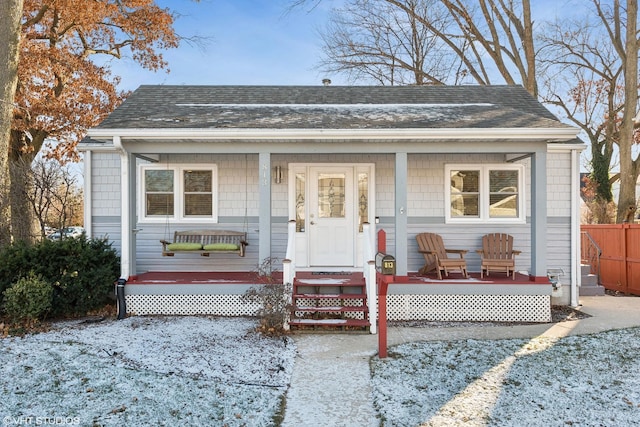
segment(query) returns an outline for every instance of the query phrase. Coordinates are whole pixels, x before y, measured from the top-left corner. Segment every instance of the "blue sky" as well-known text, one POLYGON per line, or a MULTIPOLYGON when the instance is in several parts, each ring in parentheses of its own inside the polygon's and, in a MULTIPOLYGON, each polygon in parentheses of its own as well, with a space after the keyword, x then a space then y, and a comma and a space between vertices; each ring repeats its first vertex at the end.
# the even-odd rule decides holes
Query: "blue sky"
MULTIPOLYGON (((175 24, 177 32, 184 37, 200 36, 207 39, 202 47, 183 42, 180 47, 163 53, 169 64, 170 74, 164 71, 152 72, 144 70, 129 58, 113 61, 111 65, 114 74, 122 77, 120 89, 132 90, 143 84, 273 85, 320 85, 323 78, 330 78, 334 85, 350 84, 345 76, 331 75, 318 71, 317 66, 321 56, 321 43, 319 31, 327 21, 331 8, 340 5, 343 0, 321 0, 315 8, 307 7, 288 10, 292 0, 203 0, 196 2, 189 0, 157 0, 160 7, 167 7, 180 15, 175 24)), ((567 12, 584 7, 584 0, 534 0, 533 12, 536 19, 549 19, 567 12)))
MULTIPOLYGON (((208 84, 217 85, 266 84, 280 84, 319 85, 325 76, 315 69, 321 53, 318 31, 327 18, 331 6, 337 4, 337 0, 325 0, 315 8, 298 9, 287 12, 290 0, 202 0, 198 3, 188 0, 160 0, 156 2, 163 7, 168 7, 181 15, 176 22, 176 30, 182 37, 199 36, 207 39, 204 46, 196 46, 183 42, 179 48, 167 51, 164 55, 169 64, 170 74, 163 71, 151 72, 142 69, 130 59, 115 61, 111 64, 113 73, 122 77, 121 89, 132 90, 142 84, 208 84)), ((346 80, 342 80, 337 76, 329 76, 335 84, 347 84, 346 80)))

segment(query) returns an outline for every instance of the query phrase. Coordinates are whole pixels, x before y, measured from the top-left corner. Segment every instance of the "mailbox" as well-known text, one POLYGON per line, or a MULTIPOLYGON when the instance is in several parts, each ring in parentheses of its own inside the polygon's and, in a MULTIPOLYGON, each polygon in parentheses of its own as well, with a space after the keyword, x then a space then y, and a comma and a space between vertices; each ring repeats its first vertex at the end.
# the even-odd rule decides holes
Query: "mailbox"
POLYGON ((375 262, 377 271, 384 275, 395 275, 396 271, 396 262, 394 257, 380 252, 376 254, 375 262))

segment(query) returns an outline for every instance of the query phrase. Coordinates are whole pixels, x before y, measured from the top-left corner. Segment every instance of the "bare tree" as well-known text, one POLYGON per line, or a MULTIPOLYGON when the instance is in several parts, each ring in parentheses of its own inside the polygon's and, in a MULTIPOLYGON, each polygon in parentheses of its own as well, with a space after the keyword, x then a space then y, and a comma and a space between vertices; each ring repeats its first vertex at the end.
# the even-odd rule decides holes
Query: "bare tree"
POLYGON ((29 191, 27 198, 38 220, 42 238, 46 235, 44 227, 49 226, 62 229, 70 225, 80 224, 82 216, 82 194, 79 188, 77 176, 70 172, 68 166, 62 165, 55 159, 48 160, 38 157, 33 163, 29 173, 29 191))
MULTIPOLYGON (((635 184, 640 166, 632 151, 635 140, 633 119, 636 115, 638 92, 637 63, 638 59, 637 2, 632 0, 623 8, 618 0, 612 2, 592 0, 592 15, 548 25, 541 38, 544 48, 539 60, 545 76, 543 99, 548 103, 560 108, 568 119, 581 128, 591 143, 591 178, 595 188, 594 203, 602 213, 607 211, 602 208, 613 201, 611 186, 615 180, 621 180, 616 221, 621 222, 626 218, 630 207, 635 207, 635 184), (611 169, 614 165, 617 153, 619 162, 619 173, 612 176, 611 169)), ((597 222, 606 222, 604 218, 599 218, 597 222)))
MULTIPOLYGON (((491 84, 495 73, 491 70, 494 68, 505 84, 522 84, 534 97, 538 95, 536 76, 536 58, 530 0, 441 0, 457 24, 458 32, 443 35, 447 38, 461 37, 469 43, 471 52, 459 52, 475 81, 480 84, 491 84)), ((385 0, 394 3, 403 3, 398 0, 385 0)))
POLYGON ((29 176, 29 189, 28 200, 35 214, 40 226, 41 238, 46 236, 45 226, 49 226, 62 227, 65 223, 59 225, 59 221, 50 221, 49 218, 54 209, 53 207, 56 189, 60 184, 63 171, 58 161, 47 161, 41 158, 38 158, 33 162, 29 176))
POLYGON ((347 73, 352 81, 363 79, 385 85, 428 84, 444 84, 455 71, 451 69, 455 64, 440 40, 430 29, 417 19, 418 16, 428 19, 432 27, 443 31, 448 24, 443 10, 438 10, 438 0, 410 0, 406 2, 407 11, 377 0, 355 0, 334 11, 327 26, 321 35, 323 42, 325 55, 321 66, 324 72, 347 73))
MULTIPOLYGON (((634 143, 639 142, 640 114, 636 116, 638 97, 638 57, 637 0, 591 0, 587 6, 593 13, 593 17, 581 16, 573 21, 565 19, 551 31, 547 27, 535 34, 530 0, 346 0, 346 5, 323 36, 326 58, 322 65, 327 71, 346 72, 354 76, 366 76, 385 84, 407 84, 411 75, 414 84, 452 84, 471 81, 480 84, 522 84, 534 97, 539 95, 539 80, 545 86, 543 100, 559 108, 567 118, 582 129, 590 140, 592 173, 598 203, 609 205, 612 200, 610 171, 618 154, 620 190, 617 215, 618 223, 626 219, 636 203, 635 192, 640 162, 634 151, 634 143), (412 33, 425 36, 429 43, 421 45, 399 42, 412 33), (443 62, 434 61, 436 51, 443 62)), ((321 0, 294 0, 294 6, 305 5, 315 7, 321 0)))
POLYGON ((573 19, 565 19, 561 22, 548 23, 539 38, 543 47, 539 56, 541 75, 541 96, 544 102, 557 108, 571 122, 582 129, 584 135, 589 139, 591 150, 589 162, 591 171, 590 182, 592 197, 592 206, 603 215, 594 214, 594 221, 598 223, 608 223, 616 219, 609 217, 606 207, 613 201, 612 184, 610 173, 616 152, 615 148, 620 136, 619 129, 619 114, 623 111, 624 93, 622 86, 623 71, 621 62, 614 48, 601 33, 602 26, 597 18, 594 22, 587 17, 583 16, 573 19))
MULTIPOLYGON (((619 0, 615 0, 613 10, 613 26, 607 26, 607 30, 612 42, 623 61, 624 66, 624 85, 625 99, 620 132, 619 150, 620 154, 620 192, 618 202, 617 222, 629 221, 628 212, 635 213, 636 207, 636 200, 635 193, 640 161, 638 157, 632 159, 632 147, 635 142, 634 133, 634 127, 638 102, 638 61, 639 47, 637 26, 638 12, 638 5, 637 0, 626 0, 626 32, 621 18, 625 11, 620 8, 619 0)), ((599 15, 606 23, 607 14, 600 6, 599 1, 596 3, 599 15)))
POLYGON ((14 98, 17 82, 18 57, 20 34, 20 19, 22 15, 23 0, 2 0, 0 4, 0 247, 10 243, 11 234, 10 225, 9 191, 10 187, 8 153, 11 125, 14 107, 14 98))
MULTIPOLYGON (((530 0, 350 0, 341 12, 340 19, 330 26, 323 36, 327 57, 323 64, 325 69, 352 73, 356 70, 371 76, 372 64, 378 67, 376 71, 401 69, 414 72, 416 83, 460 83, 464 77, 480 84, 491 84, 495 81, 510 84, 521 83, 532 95, 537 96, 536 67, 530 0), (419 35, 426 44, 406 43, 414 40, 419 35), (360 25, 360 32, 355 31, 355 25, 360 25)), ((297 5, 317 2, 298 0, 297 5)), ((385 81, 391 80, 387 74, 385 81)))

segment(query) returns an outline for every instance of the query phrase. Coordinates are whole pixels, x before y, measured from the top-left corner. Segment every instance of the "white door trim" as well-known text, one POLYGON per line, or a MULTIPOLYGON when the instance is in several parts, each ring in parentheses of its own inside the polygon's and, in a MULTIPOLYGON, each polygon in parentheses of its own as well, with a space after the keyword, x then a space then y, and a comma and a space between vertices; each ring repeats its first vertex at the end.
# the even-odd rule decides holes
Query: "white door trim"
POLYGON ((288 168, 288 182, 289 218, 297 221, 295 264, 297 268, 324 269, 322 270, 358 268, 362 267, 363 235, 359 228, 359 209, 362 202, 366 199, 368 223, 375 223, 375 164, 371 163, 289 163, 288 168), (311 223, 310 213, 311 181, 312 170, 319 170, 323 168, 334 168, 349 169, 352 176, 350 194, 350 207, 352 238, 350 249, 349 265, 318 265, 311 267, 313 263, 311 248, 312 244, 310 231, 311 223), (366 189, 360 190, 359 185, 360 181, 366 189))

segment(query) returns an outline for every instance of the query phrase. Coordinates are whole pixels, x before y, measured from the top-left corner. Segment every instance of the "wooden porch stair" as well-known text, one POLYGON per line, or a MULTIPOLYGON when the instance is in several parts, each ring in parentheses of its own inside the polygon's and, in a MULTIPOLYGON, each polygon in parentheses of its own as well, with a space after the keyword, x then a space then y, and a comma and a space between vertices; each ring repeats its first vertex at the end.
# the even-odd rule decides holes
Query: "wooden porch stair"
POLYGON ((291 317, 289 323, 292 330, 307 331, 366 331, 370 326, 367 301, 365 280, 360 273, 351 273, 347 276, 312 276, 308 274, 295 278, 293 288, 291 317))

